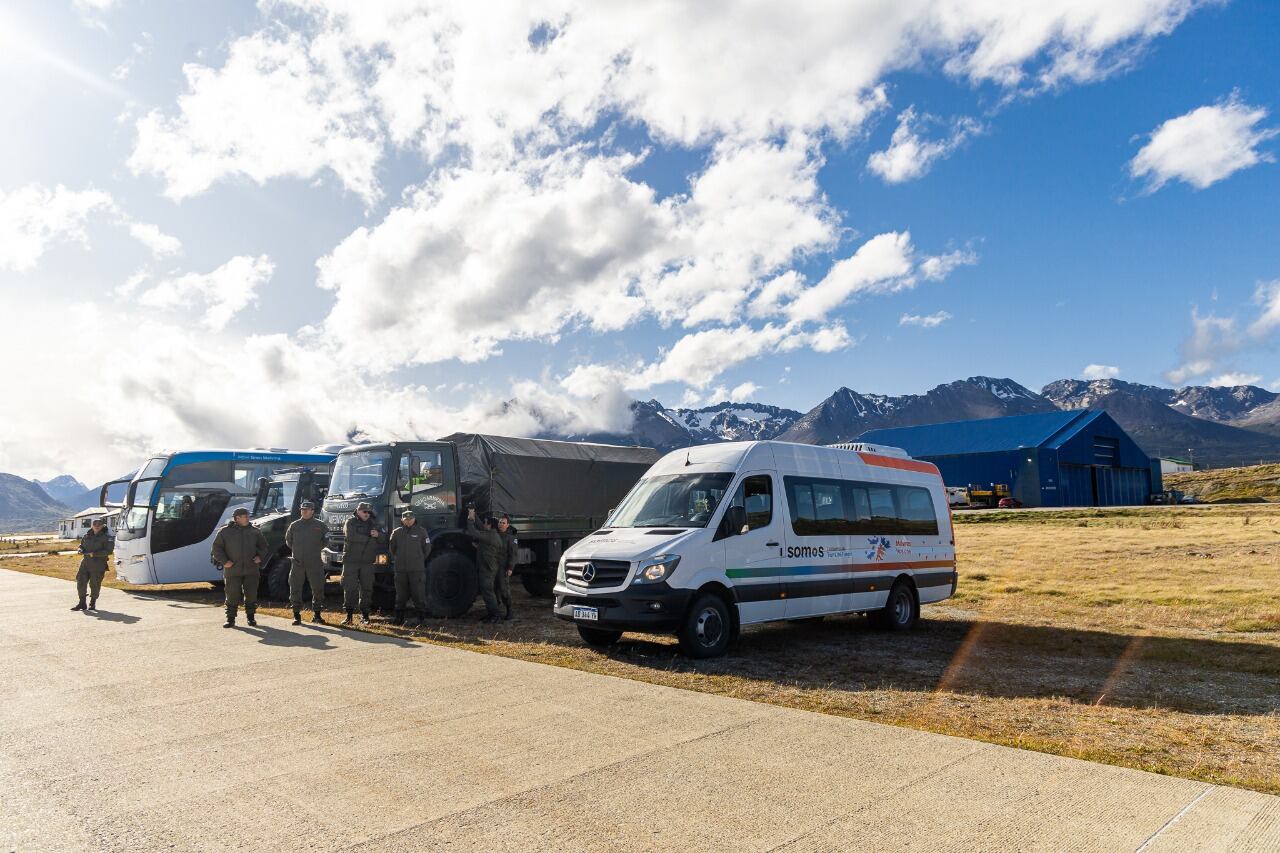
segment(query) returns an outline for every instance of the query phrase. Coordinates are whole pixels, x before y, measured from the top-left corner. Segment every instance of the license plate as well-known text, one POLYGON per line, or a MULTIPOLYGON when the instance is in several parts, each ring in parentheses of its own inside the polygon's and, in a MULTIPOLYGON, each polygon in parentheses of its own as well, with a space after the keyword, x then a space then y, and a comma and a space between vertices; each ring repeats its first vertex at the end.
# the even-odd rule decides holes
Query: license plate
POLYGON ((599 621, 598 608, 593 607, 573 606, 573 618, 577 620, 590 621, 599 621))

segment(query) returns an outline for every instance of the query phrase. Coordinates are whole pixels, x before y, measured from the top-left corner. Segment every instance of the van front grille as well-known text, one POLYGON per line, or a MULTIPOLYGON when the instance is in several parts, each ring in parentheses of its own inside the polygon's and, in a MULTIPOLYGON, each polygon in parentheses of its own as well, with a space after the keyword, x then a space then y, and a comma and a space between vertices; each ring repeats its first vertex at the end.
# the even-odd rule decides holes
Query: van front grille
POLYGON ((597 588, 618 586, 625 582, 630 570, 629 561, 594 559, 568 561, 565 566, 566 580, 569 584, 585 588, 597 588))

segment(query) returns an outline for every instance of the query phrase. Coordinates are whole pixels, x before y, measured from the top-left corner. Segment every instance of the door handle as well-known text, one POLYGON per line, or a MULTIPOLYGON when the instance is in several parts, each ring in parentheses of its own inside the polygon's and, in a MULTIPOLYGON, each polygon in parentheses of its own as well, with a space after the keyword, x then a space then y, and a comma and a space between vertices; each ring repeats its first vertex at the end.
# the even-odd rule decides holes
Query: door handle
POLYGON ((766 547, 777 547, 780 543, 776 541, 771 541, 766 543, 766 547))

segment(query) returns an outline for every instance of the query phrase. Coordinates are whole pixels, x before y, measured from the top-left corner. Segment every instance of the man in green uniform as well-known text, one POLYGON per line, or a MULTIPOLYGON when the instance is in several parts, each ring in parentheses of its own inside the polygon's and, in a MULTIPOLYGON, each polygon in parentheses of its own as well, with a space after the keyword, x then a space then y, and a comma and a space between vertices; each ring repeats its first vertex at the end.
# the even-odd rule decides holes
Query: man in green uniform
POLYGON ((303 501, 300 508, 301 517, 290 524, 286 531, 285 542, 292 555, 292 562, 289 575, 290 598, 294 616, 293 625, 300 625, 304 583, 310 582, 314 623, 324 623, 321 615, 324 597, 325 572, 321 554, 325 541, 325 524, 315 517, 315 504, 311 501, 303 501))
POLYGON ((352 518, 345 521, 343 563, 341 578, 346 616, 342 624, 351 626, 355 609, 359 605, 362 614, 361 623, 368 626, 372 602, 374 579, 374 567, 381 530, 368 502, 360 502, 352 518))
POLYGON ((232 520, 219 531, 212 545, 212 558, 223 570, 225 585, 226 621, 224 627, 234 627, 238 608, 243 600, 248 625, 256 628, 255 611, 260 579, 260 568, 269 553, 269 544, 261 531, 250 524, 249 509, 241 507, 234 511, 232 520))
POLYGON ((402 526, 393 531, 389 539, 388 549, 394 564, 395 593, 396 597, 394 625, 405 624, 405 608, 411 597, 416 615, 409 620, 408 627, 416 628, 427 614, 425 561, 430 545, 430 540, 425 530, 416 524, 415 514, 410 510, 406 510, 401 514, 402 526))
POLYGON ((504 621, 513 619, 510 580, 517 562, 518 552, 518 542, 515 529, 510 525, 510 517, 504 513, 498 520, 497 530, 503 540, 504 546, 504 559, 497 573, 495 590, 498 599, 505 608, 504 621))
POLYGON ((502 537, 494 528, 492 516, 486 516, 483 525, 477 520, 475 508, 470 508, 468 512, 468 536, 475 542, 477 551, 479 576, 479 590, 486 606, 486 615, 480 618, 486 623, 500 621, 499 609, 495 593, 496 575, 503 564, 505 547, 502 537))
POLYGON ((96 603, 107 568, 108 557, 113 551, 113 541, 102 519, 94 519, 91 523, 91 529, 80 541, 79 552, 83 555, 76 578, 78 597, 78 604, 70 609, 77 611, 96 610, 96 603), (89 601, 86 608, 86 591, 90 594, 89 601))

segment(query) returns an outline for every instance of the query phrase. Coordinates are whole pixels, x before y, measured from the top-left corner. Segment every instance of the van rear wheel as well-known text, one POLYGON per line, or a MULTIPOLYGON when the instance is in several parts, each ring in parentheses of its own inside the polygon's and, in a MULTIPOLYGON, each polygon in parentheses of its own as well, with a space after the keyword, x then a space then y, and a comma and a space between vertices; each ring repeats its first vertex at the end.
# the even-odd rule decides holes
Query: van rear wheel
POLYGON ((578 631, 583 641, 594 648, 605 648, 616 644, 622 636, 623 631, 587 627, 582 625, 577 625, 578 631))
POLYGON ((877 627, 895 632, 907 630, 915 626, 919 619, 920 610, 918 601, 911 584, 903 580, 898 580, 892 587, 884 608, 870 614, 873 624, 877 627))
POLYGON ((734 633, 734 627, 728 605, 720 596, 707 594, 699 597, 687 613, 685 620, 677 634, 682 652, 688 657, 702 659, 720 656, 727 650, 734 633))

